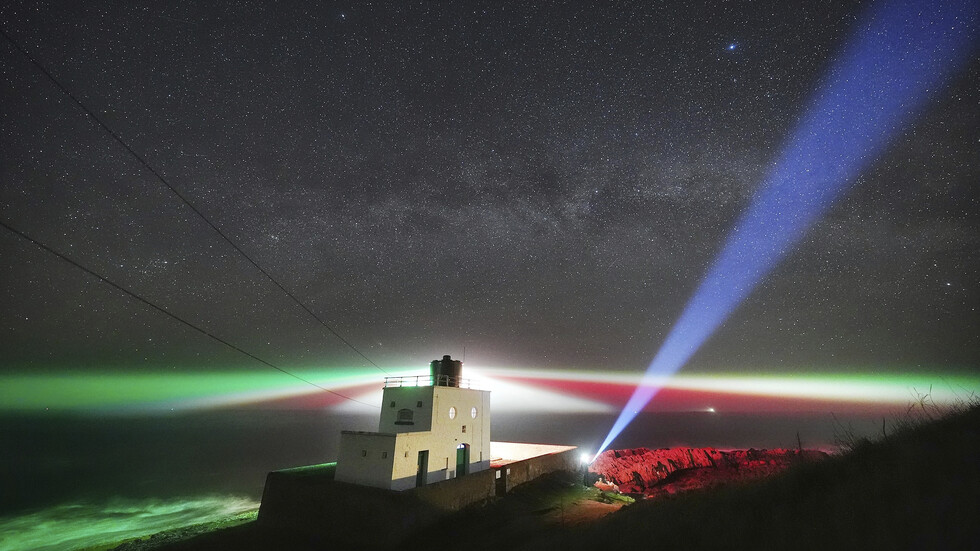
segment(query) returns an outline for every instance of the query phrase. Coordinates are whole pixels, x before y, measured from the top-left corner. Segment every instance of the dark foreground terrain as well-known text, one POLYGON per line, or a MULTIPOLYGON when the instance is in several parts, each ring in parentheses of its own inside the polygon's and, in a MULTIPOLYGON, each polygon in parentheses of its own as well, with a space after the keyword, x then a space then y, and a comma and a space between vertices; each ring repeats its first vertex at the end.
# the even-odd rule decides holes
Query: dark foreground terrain
MULTIPOLYGON (((974 406, 966 411, 890 433, 875 442, 852 441, 848 453, 818 461, 799 461, 784 471, 763 479, 752 478, 703 490, 642 500, 632 505, 606 498, 595 489, 582 487, 580 476, 560 472, 520 487, 505 498, 461 512, 403 542, 399 549, 432 551, 458 549, 463 541, 468 549, 673 549, 977 549, 980 545, 980 408, 974 406)), ((335 537, 345 529, 325 519, 321 527, 312 527, 314 536, 269 532, 253 522, 196 535, 176 533, 130 543, 118 549, 213 550, 264 549, 331 550, 352 549, 350 545, 337 543, 335 537)))

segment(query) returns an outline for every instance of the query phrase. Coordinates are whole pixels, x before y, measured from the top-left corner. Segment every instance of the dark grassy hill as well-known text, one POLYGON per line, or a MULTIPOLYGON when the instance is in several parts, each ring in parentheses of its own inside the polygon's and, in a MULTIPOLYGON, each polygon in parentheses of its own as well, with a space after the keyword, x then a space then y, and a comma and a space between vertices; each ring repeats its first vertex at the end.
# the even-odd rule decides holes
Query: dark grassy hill
POLYGON ((856 442, 851 452, 817 463, 799 466, 765 481, 637 503, 586 527, 527 541, 520 549, 534 549, 560 538, 564 549, 753 549, 980 549, 980 408, 975 407, 926 424, 909 423, 904 429, 874 442, 856 442))

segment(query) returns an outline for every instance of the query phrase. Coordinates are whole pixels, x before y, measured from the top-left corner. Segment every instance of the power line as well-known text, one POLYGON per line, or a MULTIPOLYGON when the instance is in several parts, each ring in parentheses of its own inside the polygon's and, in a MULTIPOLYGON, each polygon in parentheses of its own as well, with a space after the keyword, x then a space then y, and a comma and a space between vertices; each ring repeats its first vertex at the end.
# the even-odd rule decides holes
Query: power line
POLYGON ((378 406, 366 403, 329 389, 319 385, 262 359, 192 323, 115 282, 76 261, 8 224, 0 218, 0 225, 9 231, 30 242, 47 252, 71 264, 94 277, 163 314, 228 347, 254 360, 319 389, 351 401, 377 408, 378 406))
POLYGON ((136 151, 56 78, 34 57, 0 27, 0 34, 19 51, 103 130, 108 134, 148 171, 196 214, 224 240, 270 281, 326 329, 368 363, 386 374, 390 374, 370 359, 281 284, 223 232, 157 171, 136 151))

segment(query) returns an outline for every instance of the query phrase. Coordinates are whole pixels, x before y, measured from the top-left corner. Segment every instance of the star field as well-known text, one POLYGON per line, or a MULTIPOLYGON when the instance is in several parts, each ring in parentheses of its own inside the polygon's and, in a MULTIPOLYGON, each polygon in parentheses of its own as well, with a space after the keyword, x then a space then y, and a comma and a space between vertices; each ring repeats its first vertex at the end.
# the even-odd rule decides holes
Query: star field
MULTIPOLYGON (((476 3, 298 3, 287 6, 177 2, 155 5, 41 2, 0 9, 1 26, 237 244, 377 364, 421 366, 445 352, 482 364, 566 368, 645 368, 785 142, 861 11, 853 2, 788 7, 780 3, 627 3, 610 6, 476 3)), ((978 63, 974 60, 874 165, 691 361, 692 370, 835 370, 859 364, 889 371, 913 366, 974 371, 980 359, 977 310, 980 268, 978 63)), ((0 115, 0 217, 63 253, 255 354, 284 366, 363 365, 363 361, 286 298, 80 111, 6 40, 0 48, 3 94, 0 115)), ((146 370, 241 365, 249 360, 168 320, 9 233, 0 233, 3 370, 113 366, 146 370)))

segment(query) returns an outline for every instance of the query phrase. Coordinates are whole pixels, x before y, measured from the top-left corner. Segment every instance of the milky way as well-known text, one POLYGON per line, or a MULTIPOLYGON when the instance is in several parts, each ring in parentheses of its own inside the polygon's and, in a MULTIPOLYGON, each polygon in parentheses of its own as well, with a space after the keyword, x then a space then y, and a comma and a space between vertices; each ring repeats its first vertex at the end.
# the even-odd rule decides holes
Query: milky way
MULTIPOLYGON (((0 12, 2 27, 236 243, 379 366, 420 365, 447 352, 484 365, 595 370, 608 366, 642 373, 787 139, 861 12, 856 4, 623 3, 614 9, 573 3, 531 6, 490 3, 224 5, 177 2, 154 6, 92 2, 6 6, 0 12)), ((976 370, 980 356, 977 307, 980 270, 978 62, 974 61, 811 232, 801 245, 743 304, 689 363, 691 371, 827 371, 976 370)), ((75 106, 10 43, 1 42, 0 217, 28 234, 262 358, 285 367, 368 365, 277 290, 75 106)), ((2 370, 13 371, 114 366, 147 371, 247 365, 250 360, 146 308, 8 232, 0 233, 2 370)))

